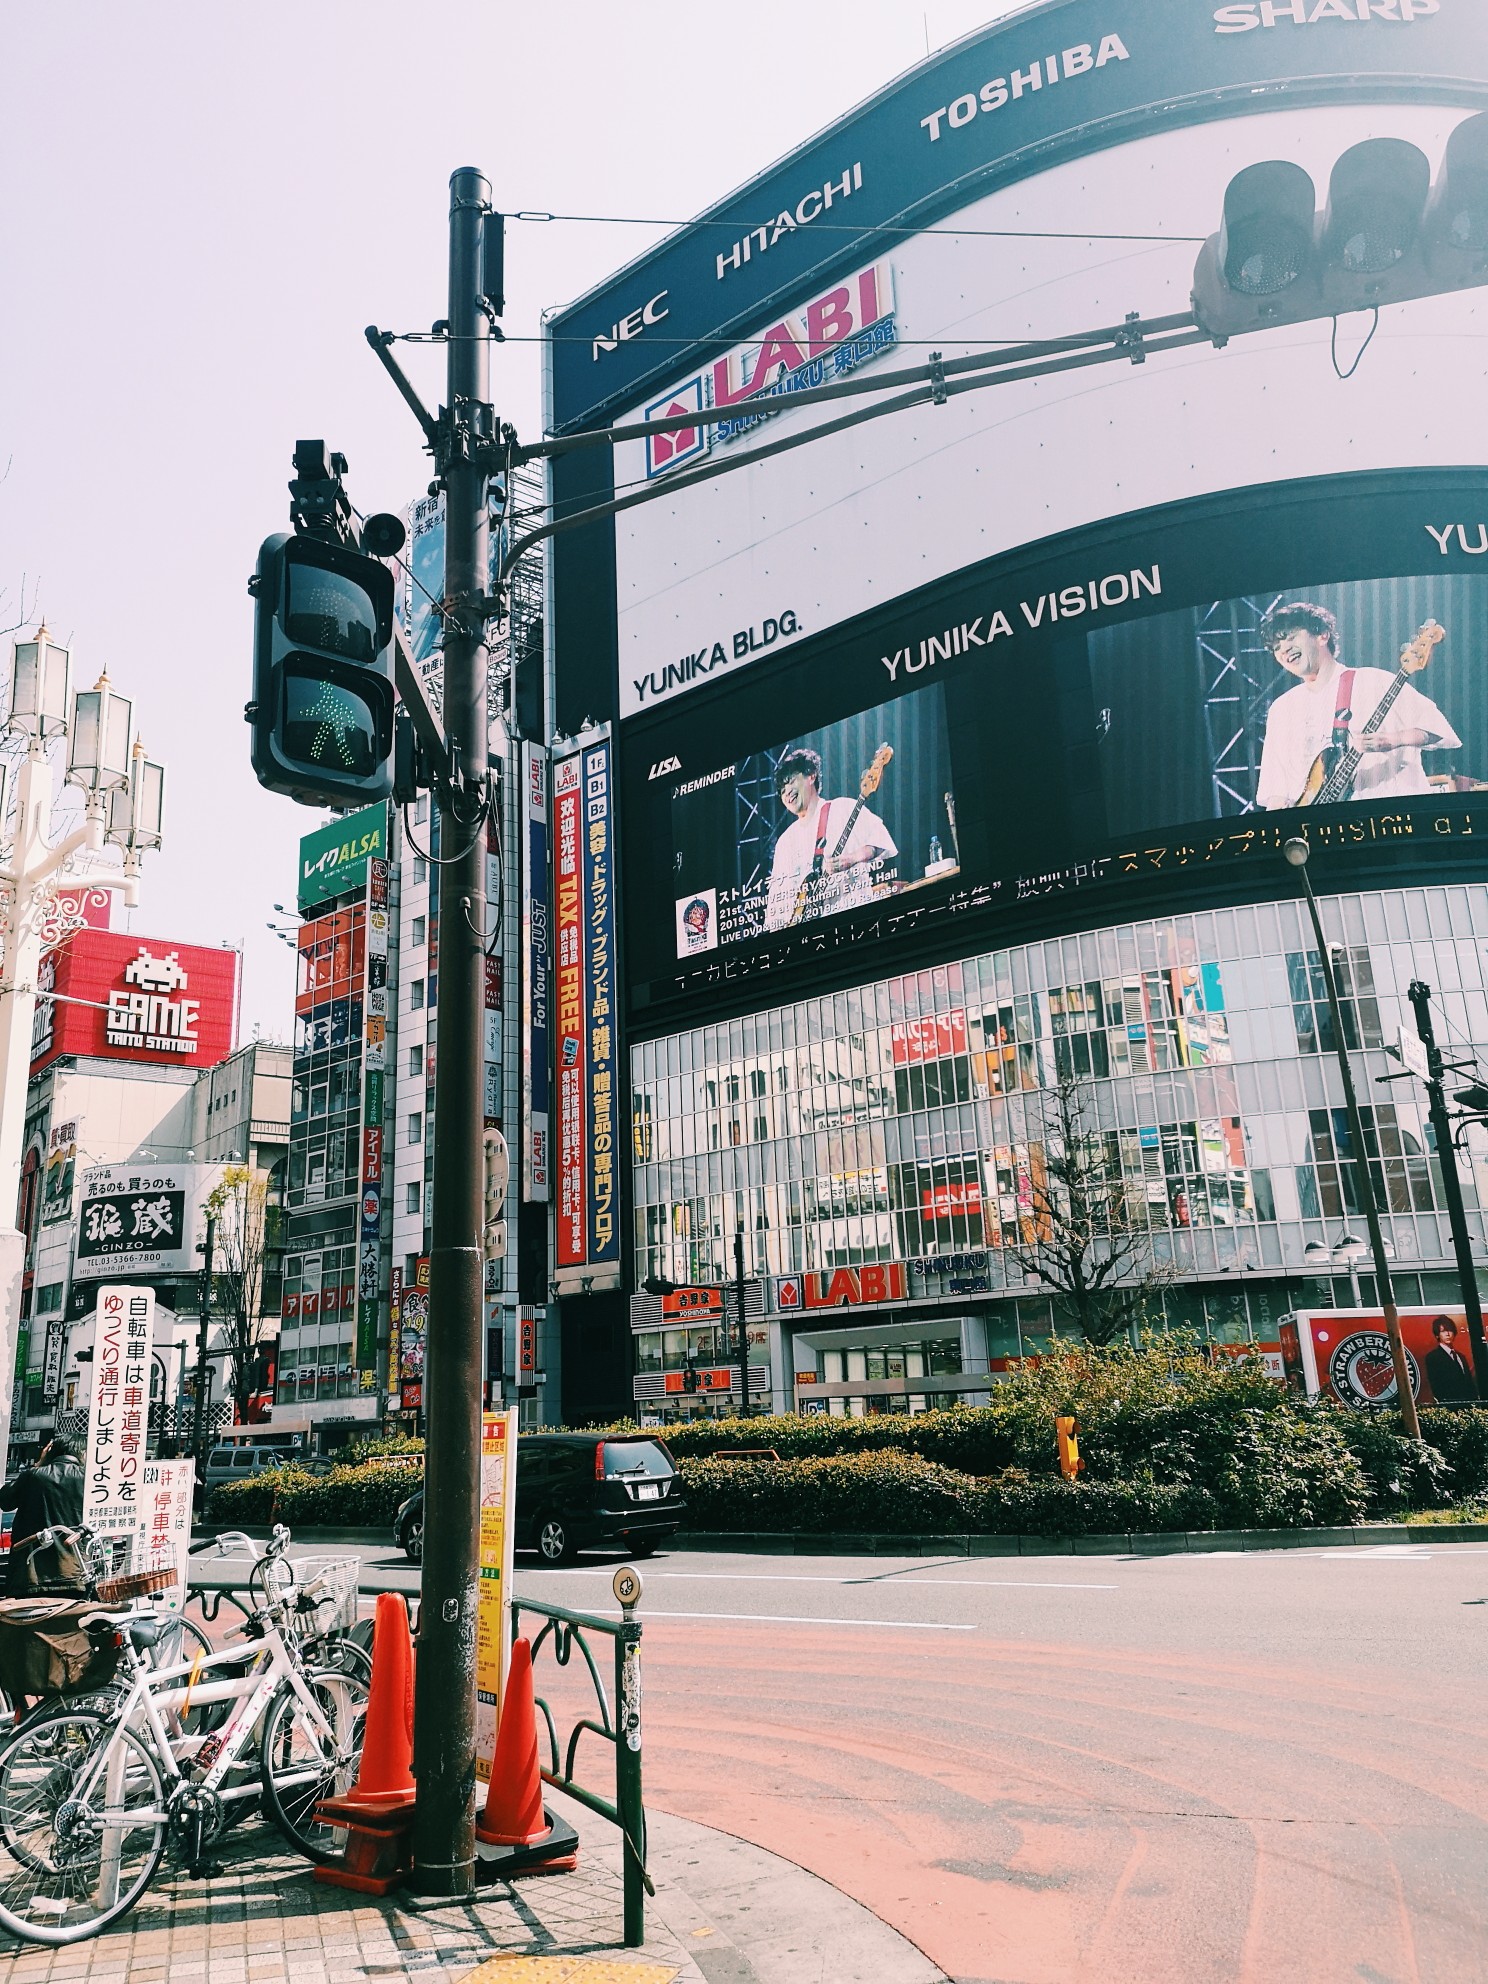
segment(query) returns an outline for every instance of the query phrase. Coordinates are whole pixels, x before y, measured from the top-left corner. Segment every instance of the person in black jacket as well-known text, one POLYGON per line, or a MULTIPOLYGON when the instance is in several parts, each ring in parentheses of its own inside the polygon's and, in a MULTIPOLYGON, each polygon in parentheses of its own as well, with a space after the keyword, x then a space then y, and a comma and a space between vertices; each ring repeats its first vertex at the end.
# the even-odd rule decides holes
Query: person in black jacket
POLYGON ((1437 1342, 1424 1359, 1424 1372, 1436 1402, 1443 1405, 1472 1402, 1477 1399, 1477 1389, 1471 1367, 1456 1347, 1457 1327, 1452 1318, 1442 1315, 1433 1320, 1432 1329, 1437 1342))
POLYGON ((34 1466, 25 1467, 0 1487, 0 1509, 15 1511, 7 1573, 7 1595, 16 1596, 24 1593, 20 1575, 28 1552, 17 1548, 42 1530, 51 1527, 79 1528, 83 1519, 84 1471, 67 1440, 56 1438, 47 1446, 34 1466))

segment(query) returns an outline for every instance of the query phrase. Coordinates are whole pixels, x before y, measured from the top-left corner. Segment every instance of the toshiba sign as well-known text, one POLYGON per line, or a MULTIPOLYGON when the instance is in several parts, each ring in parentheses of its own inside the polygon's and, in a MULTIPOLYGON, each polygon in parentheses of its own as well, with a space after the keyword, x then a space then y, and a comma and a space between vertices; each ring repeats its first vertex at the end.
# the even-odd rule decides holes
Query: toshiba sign
POLYGON ((178 944, 124 933, 84 929, 65 948, 46 954, 40 970, 32 1055, 33 1072, 64 1055, 117 1059, 139 1064, 213 1065, 232 1050, 237 1001, 239 958, 233 950, 178 944))

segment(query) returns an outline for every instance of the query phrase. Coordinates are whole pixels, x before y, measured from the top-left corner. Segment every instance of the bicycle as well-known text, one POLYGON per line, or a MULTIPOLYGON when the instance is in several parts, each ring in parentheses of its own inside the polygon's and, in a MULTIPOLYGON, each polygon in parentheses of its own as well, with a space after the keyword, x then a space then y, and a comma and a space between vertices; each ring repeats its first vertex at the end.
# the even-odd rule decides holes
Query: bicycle
MULTIPOLYGON (((249 1594, 265 1601, 272 1595, 289 1602, 298 1584, 301 1596, 293 1602, 289 1621, 306 1665, 340 1669, 370 1687, 371 1653, 351 1635, 357 1623, 357 1599, 360 1562, 356 1557, 304 1557, 292 1560, 284 1553, 290 1534, 281 1524, 275 1526, 266 1550, 244 1532, 224 1530, 215 1538, 192 1547, 194 1557, 213 1547, 221 1558, 245 1554, 252 1560, 248 1581, 249 1594), (305 1586, 313 1586, 312 1598, 305 1600, 305 1586)), ((226 1586, 192 1591, 207 1626, 215 1624, 224 1599, 247 1619, 253 1614, 232 1589, 226 1586)))
POLYGON ((126 1679, 110 1710, 64 1704, 20 1728, 0 1750, 0 1839, 15 1868, 0 1875, 0 1926, 22 1940, 60 1946, 97 1934, 133 1906, 153 1879, 170 1844, 195 1872, 235 1806, 259 1797, 287 1840, 314 1862, 329 1861, 337 1849, 338 1829, 314 1816, 321 1801, 349 1789, 358 1767, 367 1694, 361 1683, 342 1670, 305 1670, 287 1623, 286 1601, 273 1598, 249 1624, 256 1644, 248 1660, 237 1646, 157 1670, 145 1658, 166 1633, 168 1616, 154 1612, 98 1613, 89 1628, 114 1642, 126 1679), (182 1727, 190 1704, 231 1703, 224 1726, 205 1735, 182 1727))

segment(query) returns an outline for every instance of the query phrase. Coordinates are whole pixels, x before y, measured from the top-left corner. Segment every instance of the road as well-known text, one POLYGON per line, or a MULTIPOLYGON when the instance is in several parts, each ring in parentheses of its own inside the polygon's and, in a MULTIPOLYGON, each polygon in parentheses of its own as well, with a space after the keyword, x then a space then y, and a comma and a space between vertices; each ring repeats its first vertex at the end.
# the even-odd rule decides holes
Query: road
MULTIPOLYGON (((665 1555, 643 1566, 647 1801, 774 1849, 866 1903, 963 1984, 1178 1984, 1452 1983, 1488 1977, 1488 1744, 1482 1731, 1488 1548, 1425 1547, 1179 1556, 918 1560, 665 1555)), ((518 1562, 517 1593, 613 1614, 612 1562, 590 1559, 558 1572, 518 1562)))

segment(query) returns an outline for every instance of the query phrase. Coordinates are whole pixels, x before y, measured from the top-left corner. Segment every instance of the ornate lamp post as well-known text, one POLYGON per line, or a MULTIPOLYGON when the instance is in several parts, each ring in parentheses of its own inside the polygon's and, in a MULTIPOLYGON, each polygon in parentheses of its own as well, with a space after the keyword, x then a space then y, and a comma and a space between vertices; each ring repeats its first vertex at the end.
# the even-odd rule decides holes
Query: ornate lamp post
MULTIPOLYGON (((119 890, 131 907, 137 900, 141 853, 161 846, 164 774, 131 740, 132 705, 102 675, 94 688, 70 697, 71 658, 42 625, 29 640, 16 640, 4 730, 27 741, 16 779, 12 832, 0 849, 0 1219, 0 1467, 7 1459, 25 1241, 16 1224, 38 973, 43 952, 70 936, 82 924, 81 898, 91 889, 119 890), (51 841, 55 772, 48 746, 60 740, 68 745, 64 782, 79 787, 84 797, 84 821, 59 841, 51 841), (102 858, 107 844, 121 848, 123 865, 102 858)), ((0 822, 7 817, 5 786, 0 782, 0 822)))

